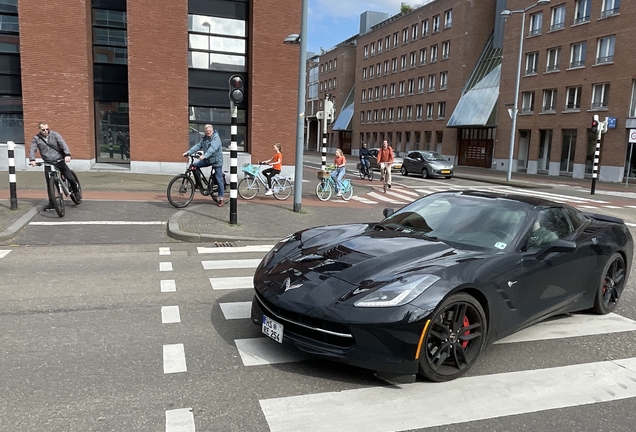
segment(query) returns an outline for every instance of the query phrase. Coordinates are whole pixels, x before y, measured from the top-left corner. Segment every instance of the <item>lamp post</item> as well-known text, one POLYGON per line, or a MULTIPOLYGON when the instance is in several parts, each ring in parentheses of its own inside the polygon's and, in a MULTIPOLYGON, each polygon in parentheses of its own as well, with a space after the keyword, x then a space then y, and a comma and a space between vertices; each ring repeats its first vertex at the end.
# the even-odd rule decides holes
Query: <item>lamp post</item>
POLYGON ((293 212, 301 212, 303 169, 304 133, 305 90, 306 69, 307 22, 308 8, 308 0, 302 0, 301 25, 301 30, 300 35, 296 34, 291 34, 285 38, 284 43, 300 45, 298 88, 297 115, 296 138, 295 177, 294 178, 294 193, 293 212))
POLYGON ((507 181, 511 181, 513 159, 516 134, 516 127, 518 111, 518 104, 520 85, 520 80, 522 61, 525 26, 525 16, 526 12, 535 7, 549 4, 551 0, 539 0, 538 2, 527 7, 521 10, 503 10, 500 15, 507 18, 513 14, 520 13, 522 14, 522 19, 519 46, 518 61, 517 65, 515 89, 514 100, 514 104, 512 112, 512 122, 510 138, 508 167, 507 172, 507 181))

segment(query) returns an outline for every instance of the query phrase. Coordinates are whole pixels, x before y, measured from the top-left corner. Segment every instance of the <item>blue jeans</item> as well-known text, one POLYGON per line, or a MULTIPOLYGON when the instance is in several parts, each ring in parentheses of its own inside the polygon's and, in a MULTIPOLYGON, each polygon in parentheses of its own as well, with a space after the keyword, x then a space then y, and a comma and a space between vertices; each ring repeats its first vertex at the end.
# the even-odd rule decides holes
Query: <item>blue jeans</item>
MULTIPOLYGON (((224 190, 225 186, 223 178, 222 164, 218 166, 214 166, 215 174, 216 181, 218 185, 218 191, 219 199, 222 199, 224 196, 224 190)), ((200 159, 193 162, 193 165, 199 168, 207 167, 212 165, 207 159, 200 160, 200 159)))
POLYGON ((341 168, 336 168, 331 174, 331 178, 336 182, 336 186, 337 192, 340 192, 342 188, 342 180, 345 174, 345 167, 339 167, 341 168))

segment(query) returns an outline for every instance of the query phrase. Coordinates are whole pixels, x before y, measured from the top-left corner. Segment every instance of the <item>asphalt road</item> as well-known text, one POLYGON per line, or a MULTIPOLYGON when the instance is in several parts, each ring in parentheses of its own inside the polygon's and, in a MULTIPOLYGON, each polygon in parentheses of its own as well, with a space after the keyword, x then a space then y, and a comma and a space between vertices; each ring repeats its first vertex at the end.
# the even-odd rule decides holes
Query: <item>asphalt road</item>
MULTIPOLYGON (((58 221, 56 215, 40 214, 12 243, 20 246, 12 248, 0 247, 0 327, 0 358, 3 396, 0 400, 0 431, 156 431, 177 432, 208 431, 387 431, 410 430, 443 431, 631 431, 636 420, 634 382, 615 371, 616 361, 636 357, 636 278, 632 277, 616 315, 609 324, 586 319, 592 326, 566 320, 553 339, 541 339, 548 329, 535 326, 523 341, 492 345, 465 378, 441 385, 421 381, 402 388, 387 385, 367 371, 301 356, 268 339, 244 316, 252 295, 249 285, 254 265, 266 252, 247 249, 248 243, 238 243, 235 249, 177 242, 167 237, 163 223, 175 210, 157 203, 86 201, 76 208, 70 208, 64 221, 100 221, 159 222, 155 225, 65 225, 50 229, 36 223, 58 221)), ((585 192, 567 186, 547 191, 616 216, 636 225, 635 198, 595 195, 600 204, 584 200, 585 192)), ((408 179, 414 190, 445 186, 434 180, 408 179)), ((352 209, 352 218, 363 217, 369 209, 352 209)), ((386 206, 383 201, 368 206, 386 206)))

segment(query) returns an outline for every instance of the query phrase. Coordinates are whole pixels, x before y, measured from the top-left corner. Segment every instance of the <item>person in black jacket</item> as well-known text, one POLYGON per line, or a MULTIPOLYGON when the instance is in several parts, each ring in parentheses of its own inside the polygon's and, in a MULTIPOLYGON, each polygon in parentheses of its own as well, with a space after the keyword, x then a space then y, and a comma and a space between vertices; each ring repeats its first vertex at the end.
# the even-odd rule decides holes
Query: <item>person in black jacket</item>
MULTIPOLYGON (((32 138, 29 157, 31 167, 36 165, 35 155, 37 150, 44 161, 55 166, 69 182, 73 194, 78 192, 78 187, 74 176, 67 164, 71 159, 71 153, 67 144, 59 133, 51 130, 46 122, 40 122, 38 125, 39 129, 39 133, 32 138)), ((49 194, 49 205, 44 209, 47 210, 54 208, 52 204, 54 199, 47 187, 47 191, 49 194)), ((47 180, 45 170, 45 181, 47 180)))
POLYGON ((370 152, 368 148, 366 143, 363 143, 362 146, 359 151, 359 156, 361 165, 361 169, 365 171, 367 173, 370 168, 370 152))

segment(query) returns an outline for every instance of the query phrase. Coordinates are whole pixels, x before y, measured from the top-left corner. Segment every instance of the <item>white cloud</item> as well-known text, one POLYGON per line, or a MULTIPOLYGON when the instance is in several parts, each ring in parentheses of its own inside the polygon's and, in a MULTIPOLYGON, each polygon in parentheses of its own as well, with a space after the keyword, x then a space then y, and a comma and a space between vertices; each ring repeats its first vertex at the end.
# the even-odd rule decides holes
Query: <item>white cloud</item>
MULTIPOLYGON (((331 17, 335 22, 339 18, 345 18, 347 19, 357 17, 362 13, 366 11, 386 12, 391 16, 399 12, 401 3, 412 4, 403 0, 377 0, 373 1, 355 0, 309 0, 309 16, 318 20, 331 17)), ((419 4, 423 0, 418 0, 419 4)))

